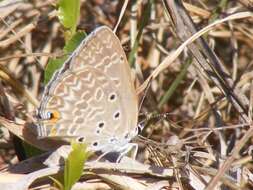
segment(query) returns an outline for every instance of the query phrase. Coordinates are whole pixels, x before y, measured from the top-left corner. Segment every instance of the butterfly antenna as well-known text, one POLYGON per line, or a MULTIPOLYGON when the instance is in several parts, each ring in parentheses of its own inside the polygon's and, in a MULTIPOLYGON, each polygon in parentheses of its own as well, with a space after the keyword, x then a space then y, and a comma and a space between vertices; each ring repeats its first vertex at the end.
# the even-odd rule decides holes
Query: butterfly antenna
POLYGON ((170 113, 164 113, 152 115, 152 113, 150 114, 146 114, 148 113, 144 114, 146 116, 145 119, 144 119, 138 123, 137 127, 138 131, 138 134, 140 134, 144 127, 145 127, 146 123, 152 119, 159 118, 159 122, 160 121, 167 118, 169 114, 170 115, 172 114, 170 113))

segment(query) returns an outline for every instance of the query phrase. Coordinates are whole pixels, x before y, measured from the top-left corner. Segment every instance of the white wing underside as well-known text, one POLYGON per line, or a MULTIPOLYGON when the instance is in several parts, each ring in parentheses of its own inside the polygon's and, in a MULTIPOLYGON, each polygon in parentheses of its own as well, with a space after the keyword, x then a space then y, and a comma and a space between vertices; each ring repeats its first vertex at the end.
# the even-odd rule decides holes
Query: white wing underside
POLYGON ((108 145, 116 141, 120 146, 130 139, 135 133, 137 122, 137 98, 131 78, 130 69, 126 57, 119 40, 109 28, 105 27, 101 27, 86 38, 68 60, 64 64, 62 68, 55 74, 45 89, 38 112, 42 119, 38 127, 38 133, 40 137, 65 138, 84 138, 85 142, 92 145, 98 142, 98 147, 107 143, 108 145), (55 122, 51 122, 46 120, 48 112, 56 111, 60 113, 60 118, 55 122))

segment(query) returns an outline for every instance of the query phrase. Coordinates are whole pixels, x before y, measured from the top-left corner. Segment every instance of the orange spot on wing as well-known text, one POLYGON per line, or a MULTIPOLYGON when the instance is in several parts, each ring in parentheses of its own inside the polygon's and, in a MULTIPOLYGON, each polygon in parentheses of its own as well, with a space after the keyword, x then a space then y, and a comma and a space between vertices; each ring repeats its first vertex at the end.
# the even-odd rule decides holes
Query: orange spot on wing
POLYGON ((51 112, 51 115, 50 122, 55 123, 60 119, 60 113, 57 111, 55 110, 51 112))
POLYGON ((50 136, 55 136, 57 131, 55 127, 53 127, 50 131, 49 137, 50 136))

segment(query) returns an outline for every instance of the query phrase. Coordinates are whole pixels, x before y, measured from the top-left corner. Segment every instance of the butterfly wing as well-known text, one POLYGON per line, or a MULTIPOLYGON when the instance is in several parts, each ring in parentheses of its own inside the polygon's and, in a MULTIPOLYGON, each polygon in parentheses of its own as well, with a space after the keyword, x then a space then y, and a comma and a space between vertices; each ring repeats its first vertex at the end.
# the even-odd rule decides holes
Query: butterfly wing
POLYGON ((56 73, 45 89, 38 112, 41 119, 38 126, 38 133, 40 137, 77 138, 83 138, 88 144, 100 144, 107 143, 101 141, 111 141, 124 138, 131 132, 135 130, 137 123, 137 99, 132 80, 129 66, 124 52, 119 40, 111 30, 107 27, 101 27, 86 38, 64 64, 62 68, 56 73))

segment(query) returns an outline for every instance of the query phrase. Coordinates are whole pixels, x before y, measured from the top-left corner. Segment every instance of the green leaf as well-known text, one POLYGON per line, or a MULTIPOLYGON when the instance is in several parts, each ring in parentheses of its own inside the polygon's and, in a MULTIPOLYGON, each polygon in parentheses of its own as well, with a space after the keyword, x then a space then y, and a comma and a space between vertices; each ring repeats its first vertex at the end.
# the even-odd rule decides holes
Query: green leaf
POLYGON ((63 25, 64 27, 69 29, 71 32, 71 36, 75 34, 76 30, 76 28, 80 14, 80 0, 59 0, 58 17, 60 21, 63 25))
POLYGON ((64 172, 64 190, 70 190, 73 185, 79 180, 81 176, 83 171, 83 167, 85 162, 90 155, 90 154, 91 153, 87 152, 87 147, 85 144, 81 143, 72 142, 71 144, 72 146, 72 150, 65 161, 64 172))
MULTIPOLYGON (((69 56, 65 56, 62 58, 54 59, 50 59, 45 69, 44 78, 44 84, 47 84, 52 77, 52 76, 56 70, 57 70, 61 67, 68 57, 69 56)), ((81 42, 86 36, 86 33, 84 32, 77 32, 65 45, 63 49, 65 54, 71 54, 78 46, 81 42)))
POLYGON ((34 156, 39 155, 45 152, 37 148, 36 147, 29 144, 24 141, 23 141, 22 145, 23 145, 25 152, 26 157, 29 158, 34 156))
POLYGON ((66 44, 63 50, 64 50, 65 53, 72 53, 77 47, 81 42, 87 35, 85 32, 77 32, 66 44))
MULTIPOLYGON (((69 29, 70 31, 70 39, 65 45, 64 49, 64 53, 68 54, 72 53, 84 38, 87 35, 83 32, 76 32, 76 28, 80 14, 80 0, 59 0, 58 15, 60 22, 62 23, 64 27, 69 29)), ((57 70, 61 67, 68 57, 64 56, 63 58, 55 59, 50 59, 48 64, 47 64, 44 75, 44 84, 47 84, 56 70, 57 70)))
POLYGON ((54 178, 50 176, 48 177, 54 182, 54 186, 55 186, 60 190, 64 190, 64 188, 61 182, 55 178, 54 178))
POLYGON ((66 59, 66 55, 64 58, 54 59, 50 59, 45 69, 44 78, 44 84, 47 84, 53 75, 56 70, 60 68, 66 59))

